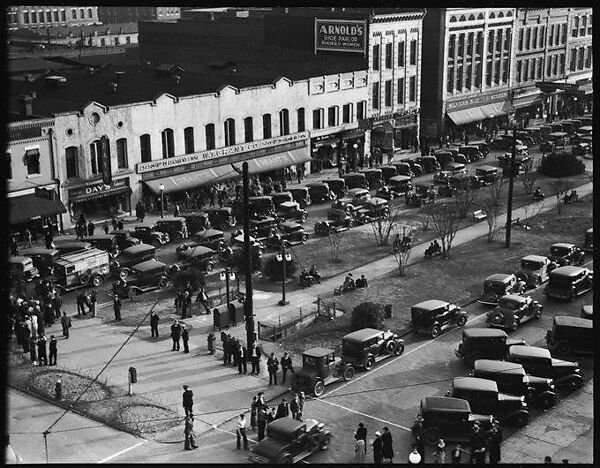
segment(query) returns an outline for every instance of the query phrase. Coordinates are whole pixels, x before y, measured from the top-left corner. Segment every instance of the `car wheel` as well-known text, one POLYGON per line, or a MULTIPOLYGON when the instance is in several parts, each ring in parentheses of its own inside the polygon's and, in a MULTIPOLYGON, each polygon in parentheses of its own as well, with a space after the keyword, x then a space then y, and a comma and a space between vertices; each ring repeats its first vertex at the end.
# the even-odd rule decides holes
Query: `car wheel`
POLYGON ((397 342, 395 347, 394 350, 394 354, 395 356, 399 356, 403 354, 404 350, 404 344, 401 342, 397 342))
POLYGON ((206 273, 210 273, 213 269, 213 265, 212 263, 208 263, 205 268, 206 273))
POLYGON ((92 277, 92 285, 95 287, 99 287, 103 282, 103 277, 100 275, 97 274, 92 277))
POLYGON ((292 455, 286 452, 285 452, 281 454, 278 459, 278 463, 287 464, 291 464, 293 463, 293 459, 292 455))
POLYGON ((457 325, 461 327, 467 324, 467 316, 465 315, 459 315, 456 320, 457 325))
POLYGON ((164 240, 165 244, 170 242, 170 237, 168 233, 164 233, 164 240))
POLYGON ((510 328, 511 331, 516 331, 518 328, 520 324, 520 323, 519 319, 516 319, 516 317, 510 328))
POLYGON ((352 380, 355 375, 355 368, 352 366, 348 366, 344 369, 343 373, 343 377, 345 381, 348 381, 352 380))
POLYGON ((322 451, 327 450, 330 444, 331 436, 328 434, 323 437, 319 444, 319 449, 322 451))
POLYGON ((441 329, 439 325, 434 325, 431 330, 431 334, 432 338, 434 338, 438 337, 441 332, 441 329))
POLYGON ((386 346, 386 353, 390 355, 393 354, 395 347, 395 342, 393 341, 389 341, 386 346))
POLYGON ((324 389, 325 385, 324 385, 323 381, 320 380, 316 382, 313 388, 313 392, 314 396, 319 397, 324 393, 324 389))
POLYGON ((173 240, 175 242, 179 242, 183 240, 183 235, 179 232, 175 232, 172 237, 171 240, 173 240))
MULTIPOLYGON (((85 285, 89 283, 90 279, 90 275, 88 274, 82 274, 79 279, 81 285, 85 285)), ((33 278, 30 280, 31 281, 33 278)))
POLYGON ((168 285, 168 281, 167 278, 163 277, 161 277, 158 283, 159 288, 164 288, 168 285))
POLYGON ((517 428, 521 428, 528 424, 529 419, 529 415, 522 413, 515 416, 513 420, 515 426, 519 427, 517 428))
POLYGON ((127 269, 121 269, 119 273, 119 277, 122 279, 126 279, 129 273, 127 269))
POLYGON ((308 215, 306 214, 302 214, 300 218, 300 222, 302 223, 306 222, 308 215))
POLYGON ((433 445, 437 444, 441 437, 441 432, 436 428, 428 428, 423 431, 423 433, 422 437, 424 442, 429 445, 433 445))
POLYGON ((308 235, 307 234, 303 234, 301 239, 302 243, 303 243, 307 242, 308 238, 308 235))
POLYGON ((371 356, 369 356, 366 360, 364 364, 365 369, 368 370, 369 370, 373 367, 374 363, 374 358, 371 356))

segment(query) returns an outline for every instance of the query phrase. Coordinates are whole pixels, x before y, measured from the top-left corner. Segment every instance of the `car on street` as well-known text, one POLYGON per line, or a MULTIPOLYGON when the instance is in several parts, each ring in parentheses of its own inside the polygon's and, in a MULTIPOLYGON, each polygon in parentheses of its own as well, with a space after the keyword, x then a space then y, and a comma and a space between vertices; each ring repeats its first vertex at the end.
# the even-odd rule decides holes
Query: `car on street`
POLYGON ((156 222, 155 229, 168 234, 170 242, 174 242, 178 243, 189 236, 189 233, 185 218, 181 217, 175 217, 171 219, 161 219, 156 222))
POLYGON ((210 229, 212 226, 208 212, 186 212, 184 213, 180 213, 180 217, 184 218, 186 220, 186 224, 190 233, 194 233, 203 230, 210 229))
POLYGON ((592 149, 591 144, 583 142, 579 142, 581 143, 574 144, 572 147, 572 154, 576 156, 585 156, 592 153, 592 149))
POLYGON ((550 248, 550 254, 549 258, 560 266, 573 265, 580 265, 584 263, 585 259, 585 254, 583 250, 571 243, 562 242, 553 244, 550 248))
POLYGON ((275 215, 276 218, 283 220, 298 220, 298 222, 303 223, 307 220, 308 216, 308 212, 304 209, 300 208, 300 206, 297 202, 293 201, 288 201, 280 203, 277 209, 275 215))
POLYGON ((549 275, 552 270, 556 268, 557 265, 547 257, 538 255, 527 255, 521 259, 519 270, 514 274, 518 279, 525 281, 527 288, 535 288, 548 281, 549 275))
POLYGON ((168 243, 170 239, 169 234, 164 232, 153 229, 153 226, 147 225, 138 225, 134 227, 132 235, 137 238, 143 243, 152 245, 156 247, 164 245, 168 243))
POLYGON ((127 276, 118 280, 115 284, 114 288, 119 296, 132 298, 140 294, 160 288, 168 287, 169 281, 166 264, 155 259, 151 259, 132 266, 127 276))
POLYGON ((503 330, 491 328, 469 328, 463 330, 462 340, 455 352, 456 356, 463 359, 469 367, 472 367, 474 362, 479 359, 505 359, 510 348, 516 345, 526 345, 523 339, 509 339, 507 334, 503 330))
POLYGON ((114 244, 116 244, 118 251, 121 252, 129 247, 137 245, 143 242, 134 235, 134 231, 130 229, 117 229, 109 232, 109 236, 114 237, 114 244))
MULTIPOLYGON (((90 244, 94 247, 108 252, 115 256, 119 254, 121 250, 119 246, 120 245, 126 248, 136 244, 127 241, 114 235, 101 233, 102 234, 96 234, 92 236, 86 236, 80 239, 82 242, 86 242, 90 244)), ((134 242, 141 241, 138 237, 128 237, 134 242)))
POLYGON ((415 175, 411 168, 410 164, 407 162, 401 161, 403 162, 399 162, 395 163, 393 167, 397 168, 396 169, 397 175, 401 175, 410 177, 411 179, 416 176, 415 175))
POLYGON ((466 146, 461 146, 458 148, 459 154, 462 154, 467 157, 469 163, 475 162, 483 157, 479 147, 474 145, 468 145, 466 146))
POLYGON ((519 293, 518 288, 518 280, 515 274, 493 274, 484 279, 483 288, 481 294, 477 301, 482 304, 497 306, 499 298, 508 294, 514 294, 519 293))
POLYGON ((176 247, 176 252, 178 256, 181 252, 200 245, 210 248, 217 251, 224 241, 224 235, 223 231, 210 228, 211 229, 200 230, 192 235, 190 241, 181 244, 176 247))
POLYGON ((491 185, 484 180, 473 174, 462 173, 459 173, 448 176, 448 184, 452 189, 461 190, 477 189, 491 185))
POLYGON ((280 222, 278 231, 266 240, 267 246, 279 248, 283 242, 287 246, 303 244, 309 239, 309 234, 301 224, 290 221, 280 222))
MULTIPOLYGON (((249 197, 248 201, 249 205, 249 215, 251 219, 261 219, 274 216, 275 208, 271 196, 255 196, 253 197, 249 197)), ((239 219, 243 219, 245 213, 243 203, 240 202, 234 205, 238 211, 234 215, 239 219)))
POLYGON ((354 221, 353 213, 358 210, 361 206, 353 204, 349 199, 338 199, 332 203, 331 207, 327 210, 327 219, 335 222, 339 222, 345 219, 345 216, 351 216, 353 221, 354 221))
POLYGON ((365 328, 348 334, 342 338, 342 350, 341 359, 343 363, 352 365, 355 368, 362 368, 366 370, 370 370, 374 364, 393 356, 400 356, 404 351, 404 341, 396 334, 387 329, 386 331, 369 328, 365 328))
POLYGON ((281 203, 286 202, 293 202, 294 200, 293 196, 292 196, 291 192, 287 191, 283 191, 285 192, 272 192, 270 195, 272 198, 273 203, 276 209, 278 208, 281 203))
POLYGON ((548 349, 534 346, 523 346, 517 345, 509 348, 507 361, 521 364, 527 373, 539 377, 552 379, 557 387, 572 390, 580 388, 583 384, 583 374, 577 362, 572 362, 554 358, 548 349))
POLYGON ((11 280, 16 280, 31 281, 36 278, 40 277, 40 272, 34 265, 32 258, 23 256, 8 256, 8 272, 11 280))
POLYGON ((45 247, 33 246, 33 247, 20 250, 21 256, 31 258, 35 267, 39 270, 39 274, 43 277, 52 276, 54 269, 53 264, 60 256, 60 252, 55 249, 46 249, 45 247))
POLYGON ((434 184, 447 184, 449 178, 451 174, 449 171, 442 170, 442 171, 435 172, 433 176, 433 180, 434 184))
MULTIPOLYGON (((231 228, 236 225, 237 221, 233 208, 229 206, 222 207, 212 207, 206 208, 205 212, 208 216, 210 225, 218 229, 222 230, 226 230, 231 228)), ((191 232, 197 232, 196 230, 191 232)))
POLYGON ((477 177, 490 184, 496 181, 500 176, 499 172, 499 168, 497 166, 487 165, 482 165, 475 168, 475 174, 477 177))
POLYGON ((369 189, 375 189, 379 188, 383 184, 383 180, 382 173, 381 169, 375 168, 367 168, 365 169, 360 169, 360 174, 364 174, 366 178, 369 189))
POLYGON ((339 223, 333 220, 328 220, 317 222, 314 227, 314 230, 317 235, 323 236, 327 236, 334 233, 344 231, 349 229, 353 224, 354 226, 354 221, 352 217, 346 214, 342 221, 339 223))
POLYGON ((552 330, 548 330, 545 338, 548 348, 553 355, 560 356, 566 356, 572 354, 593 354, 594 348, 594 335, 593 322, 586 318, 558 315, 554 317, 552 330))
POLYGON ((576 297, 588 291, 592 290, 593 284, 593 272, 587 268, 583 267, 569 266, 563 266, 552 271, 549 276, 548 284, 544 290, 544 294, 549 297, 571 301, 576 297))
POLYGON ((432 338, 436 338, 443 331, 457 326, 462 327, 467 323, 468 315, 466 311, 457 305, 435 299, 425 301, 412 306, 411 311, 411 321, 410 325, 414 331, 431 335, 432 338))
MULTIPOLYGON (((260 241, 264 241, 268 238, 273 237, 277 231, 278 226, 280 222, 279 218, 270 217, 266 217, 261 219, 249 219, 250 229, 250 234, 260 241)), ((232 238, 238 235, 233 233, 232 238)))
POLYGON ((363 224, 386 218, 390 215, 389 201, 378 197, 372 197, 363 204, 358 210, 354 211, 354 216, 358 223, 363 224))
POLYGON ((510 294, 501 297, 498 302, 498 306, 491 311, 487 312, 487 323, 493 327, 507 329, 515 332, 521 324, 533 318, 538 319, 542 316, 543 305, 531 297, 510 294))
POLYGON ((338 381, 343 380, 349 381, 355 376, 355 368, 351 365, 347 363, 343 363, 341 357, 336 357, 333 349, 318 347, 314 347, 302 353, 302 368, 292 375, 292 390, 295 392, 303 391, 311 393, 316 397, 320 397, 324 392, 325 386, 338 381))
POLYGON ((254 463, 276 463, 280 464, 297 463, 315 452, 325 450, 329 447, 332 434, 322 423, 314 419, 307 419, 303 421, 287 418, 279 418, 267 425, 266 438, 260 441, 250 449, 249 460, 254 463))
POLYGON ((126 277, 131 270, 131 267, 139 263, 152 259, 156 259, 156 249, 154 246, 147 244, 139 244, 125 249, 112 261, 111 266, 112 270, 117 273, 120 277, 126 277))
POLYGON ((330 178, 321 181, 327 184, 330 190, 335 194, 338 199, 344 197, 347 189, 345 179, 341 178, 330 178))
POLYGON ((419 412, 411 429, 413 436, 418 437, 425 443, 432 446, 438 444, 440 439, 461 442, 469 441, 475 422, 479 423, 483 432, 491 429, 492 425, 498 422, 494 416, 473 413, 468 400, 450 397, 426 397, 421 399, 419 412))
POLYGON ((347 201, 353 205, 358 206, 362 205, 368 201, 371 197, 369 190, 361 188, 355 188, 347 190, 347 195, 338 201, 347 201))
POLYGON ((423 156, 417 160, 422 167, 425 173, 432 173, 441 169, 441 166, 438 160, 435 156, 423 156))
POLYGON ((294 188, 290 188, 289 190, 293 197, 293 201, 297 202, 302 209, 306 209, 311 203, 311 199, 309 191, 307 187, 298 187, 294 188))
POLYGON ((524 427, 529 421, 529 415, 528 406, 524 396, 501 393, 496 382, 492 380, 474 377, 456 377, 453 381, 451 393, 452 397, 467 400, 470 404, 473 411, 485 414, 491 414, 495 417, 502 423, 507 422, 518 427, 524 427))
POLYGON ((316 203, 321 203, 331 201, 336 199, 337 195, 330 189, 328 184, 324 182, 316 182, 307 184, 307 186, 311 200, 316 203))
MULTIPOLYGON (((449 163, 453 161, 456 156, 458 155, 458 151, 456 149, 452 149, 448 148, 449 149, 444 149, 436 150, 433 155, 437 161, 439 168, 435 170, 441 169, 449 163)), ((426 157, 423 157, 424 161, 426 157)))
POLYGON ((552 379, 531 376, 526 373, 522 365, 499 360, 483 359, 479 359, 474 362, 473 370, 469 372, 469 376, 496 381, 499 391, 514 395, 524 396, 527 402, 531 404, 538 405, 545 409, 549 408, 555 405, 558 399, 552 379))
POLYGON ((364 173, 350 173, 346 174, 343 174, 342 177, 345 181, 346 187, 349 190, 356 188, 369 189, 369 184, 364 173))
MULTIPOLYGON (((524 153, 517 153, 514 160, 516 168, 519 168, 515 172, 515 176, 523 173, 531 169, 533 163, 533 159, 526 154, 526 146, 524 153)), ((511 153, 504 153, 506 154, 497 157, 499 165, 502 169, 503 176, 510 176, 510 170, 512 157, 511 153)))
MULTIPOLYGON (((54 239, 55 250, 59 251, 61 256, 68 254, 82 251, 91 249, 93 247, 91 243, 87 242, 74 240, 70 239, 54 239)), ((131 245, 135 245, 135 243, 126 244, 123 248, 127 247, 131 245)), ((132 238, 130 239, 134 239, 139 243, 140 243, 139 239, 132 238)), ((122 248, 119 249, 122 250, 122 248)))
POLYGON ((179 256, 180 260, 184 267, 193 266, 198 268, 205 273, 210 273, 217 262, 217 253, 215 250, 199 245, 180 252, 179 256))
POLYGON ((399 194, 404 194, 412 190, 413 186, 411 181, 411 177, 407 175, 397 175, 390 178, 387 183, 387 187, 392 191, 399 194))
POLYGON ((391 177, 395 176, 399 174, 395 165, 384 165, 379 167, 382 172, 382 176, 383 180, 387 183, 391 177))

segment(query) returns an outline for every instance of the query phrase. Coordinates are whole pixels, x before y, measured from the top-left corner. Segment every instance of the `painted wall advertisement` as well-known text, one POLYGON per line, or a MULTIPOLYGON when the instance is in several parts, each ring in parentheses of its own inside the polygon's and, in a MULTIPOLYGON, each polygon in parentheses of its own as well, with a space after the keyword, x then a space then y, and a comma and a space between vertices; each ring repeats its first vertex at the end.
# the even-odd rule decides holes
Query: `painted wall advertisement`
POLYGON ((332 51, 366 53, 366 45, 367 29, 366 20, 350 20, 328 19, 321 19, 315 18, 315 54, 318 50, 327 51, 332 51))

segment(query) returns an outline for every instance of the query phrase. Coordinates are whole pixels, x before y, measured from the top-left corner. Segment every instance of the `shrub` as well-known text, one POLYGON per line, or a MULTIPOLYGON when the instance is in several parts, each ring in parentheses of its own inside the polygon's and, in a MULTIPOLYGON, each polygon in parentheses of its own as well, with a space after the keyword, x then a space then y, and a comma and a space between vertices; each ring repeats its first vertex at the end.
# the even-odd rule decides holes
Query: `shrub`
POLYGON ((557 153, 552 153, 543 158, 538 170, 539 173, 551 177, 566 177, 581 174, 585 172, 585 164, 574 155, 565 151, 557 153))
POLYGON ((353 330, 358 330, 364 328, 373 328, 383 330, 384 328, 384 307, 382 303, 362 302, 353 308, 351 318, 351 325, 353 330))
MULTIPOLYGON (((266 259, 263 270, 263 274, 267 277, 273 281, 283 281, 283 261, 278 261, 275 254, 266 259)), ((292 256, 292 260, 286 261, 286 277, 288 278, 295 274, 297 270, 297 264, 296 260, 292 256)))
MULTIPOLYGON (((246 270, 246 258, 244 254, 244 249, 242 248, 240 249, 234 250, 233 254, 230 257, 226 262, 228 267, 237 269, 240 274, 245 274, 246 270)), ((260 270, 262 262, 262 258, 261 257, 256 249, 252 249, 251 255, 252 257, 252 272, 260 270)))

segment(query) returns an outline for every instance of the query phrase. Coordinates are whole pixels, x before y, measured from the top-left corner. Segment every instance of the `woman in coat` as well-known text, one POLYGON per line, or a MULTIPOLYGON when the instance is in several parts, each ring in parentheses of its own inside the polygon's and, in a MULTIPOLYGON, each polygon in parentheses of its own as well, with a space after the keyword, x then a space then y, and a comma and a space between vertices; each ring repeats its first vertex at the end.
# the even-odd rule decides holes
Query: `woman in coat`
POLYGON ((366 452, 366 448, 365 441, 362 439, 357 439, 355 435, 355 455, 352 463, 363 464, 365 463, 366 452))
POLYGON ((382 441, 382 456, 384 460, 388 460, 391 464, 394 456, 392 441, 392 437, 388 427, 383 427, 383 433, 381 437, 382 441))
POLYGON ((383 460, 383 442, 381 438, 381 434, 378 430, 376 433, 375 431, 375 438, 372 445, 373 445, 373 453, 374 463, 377 464, 381 464, 383 460))

